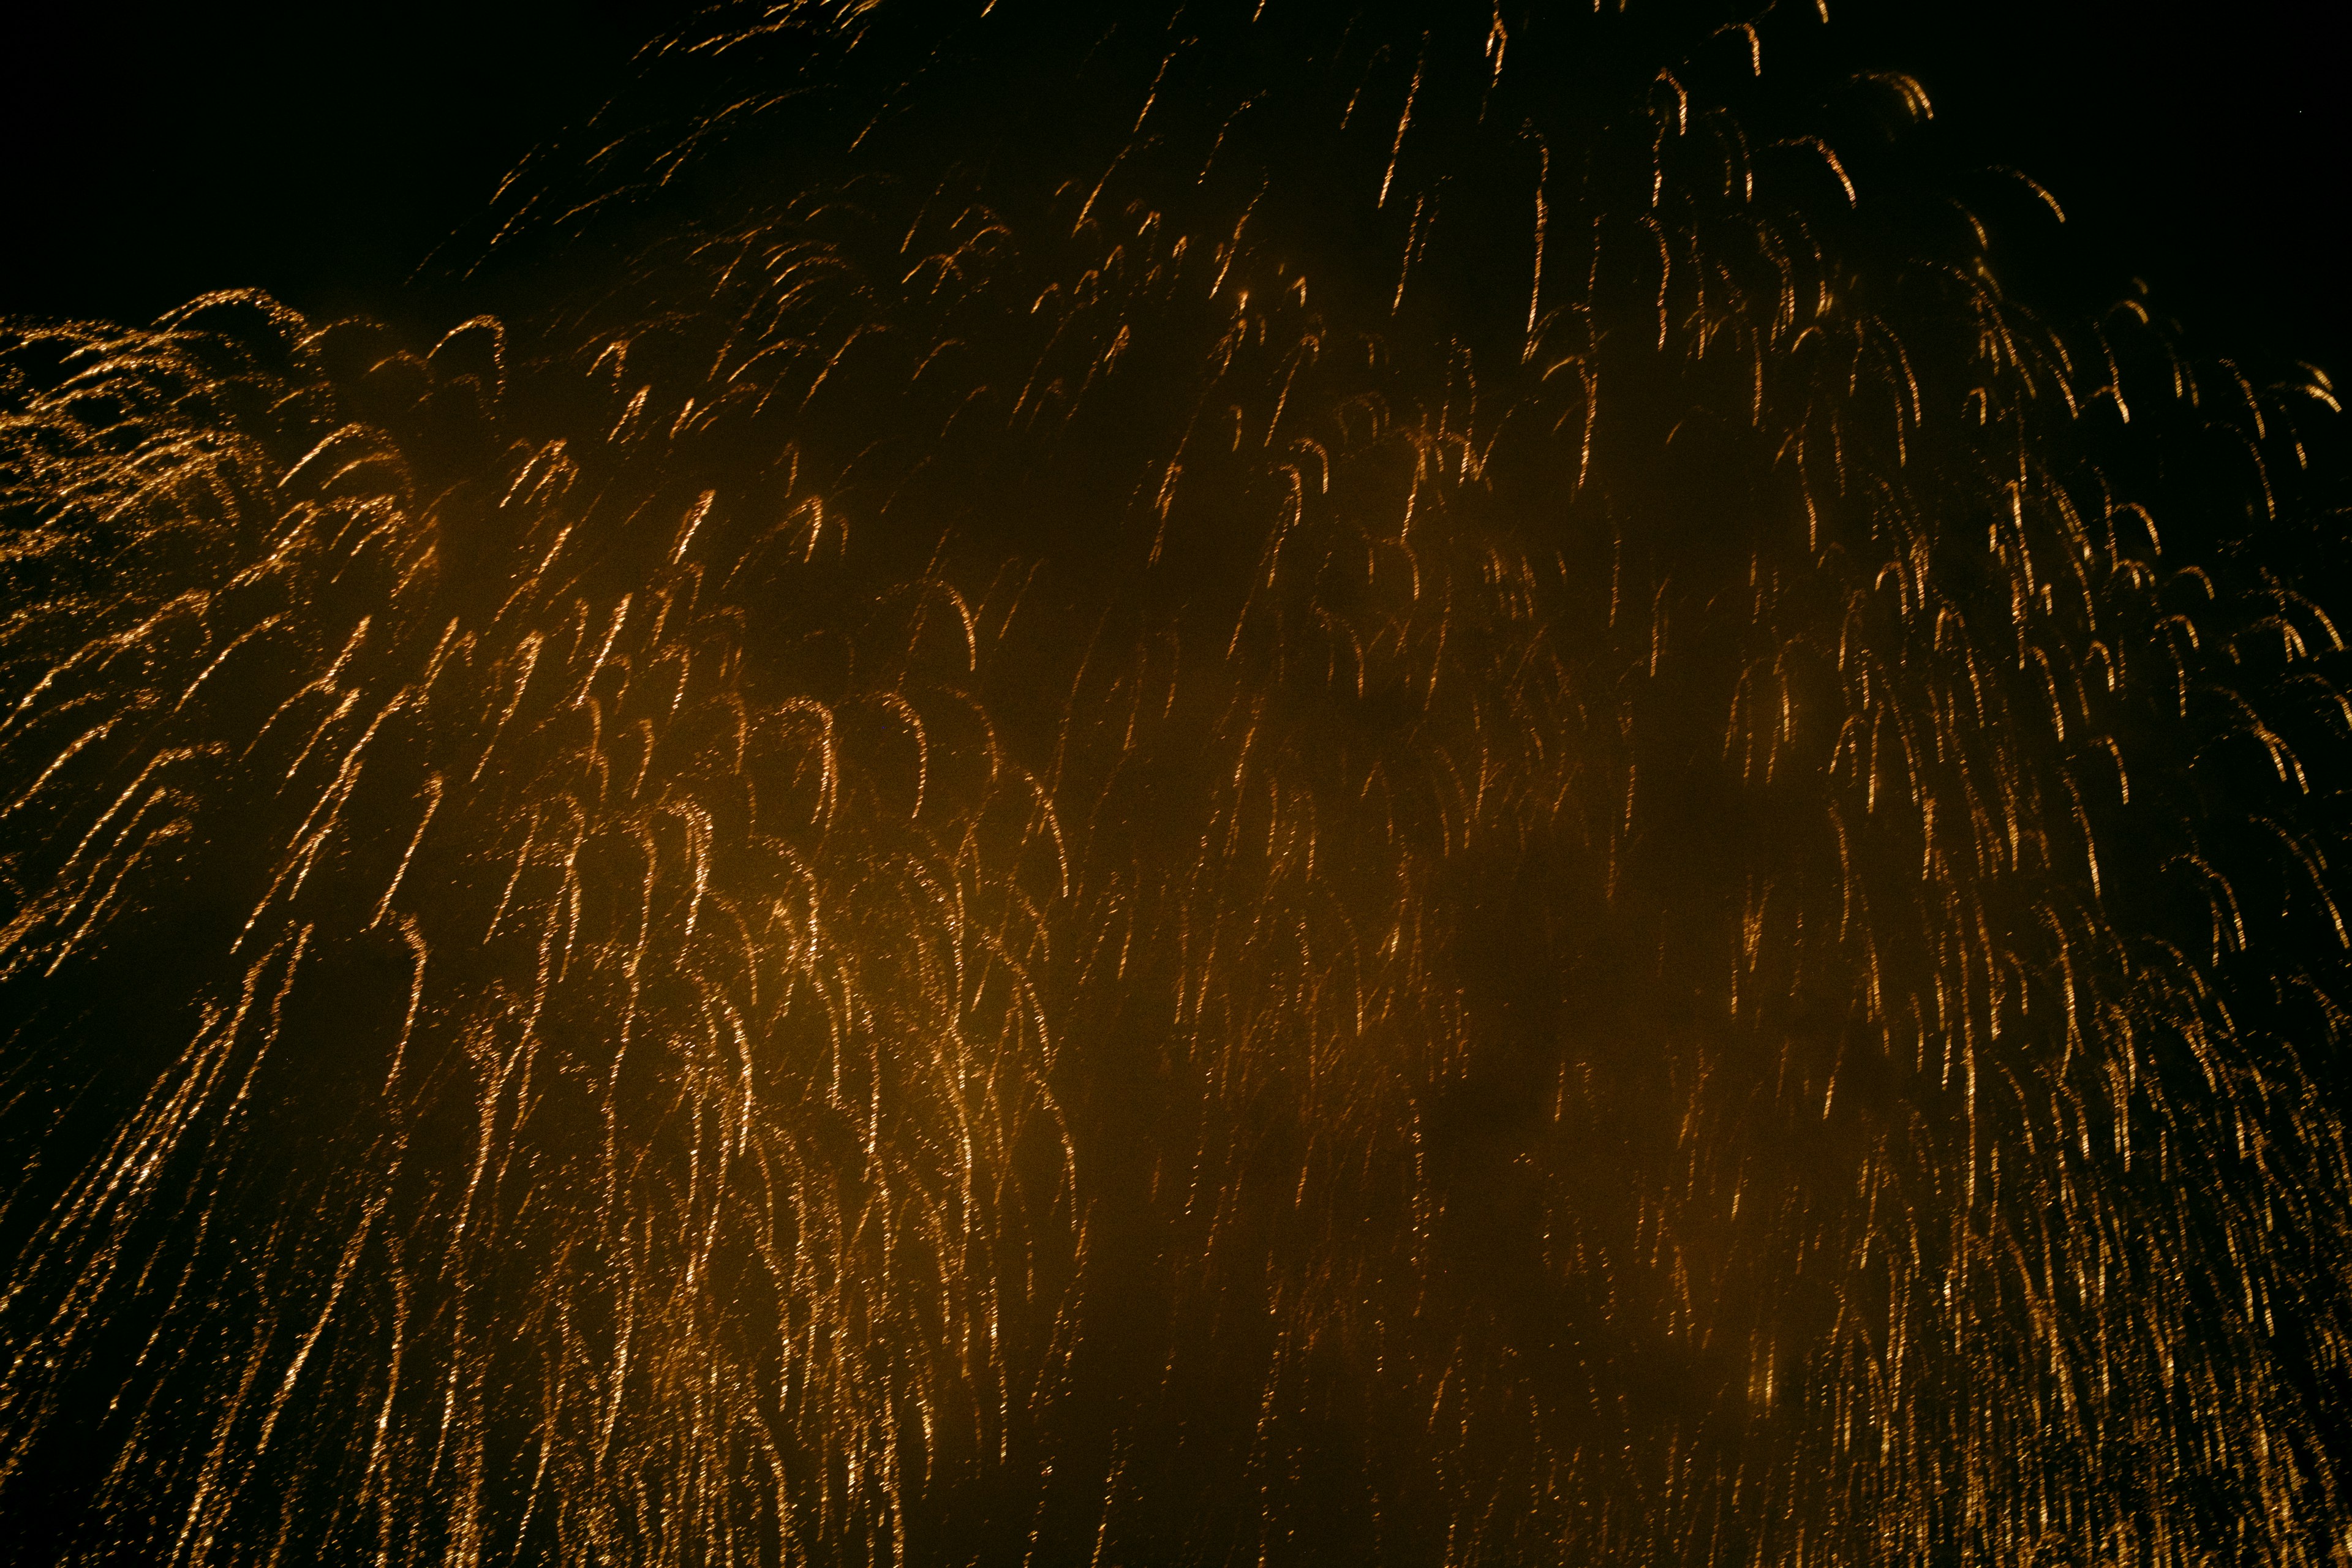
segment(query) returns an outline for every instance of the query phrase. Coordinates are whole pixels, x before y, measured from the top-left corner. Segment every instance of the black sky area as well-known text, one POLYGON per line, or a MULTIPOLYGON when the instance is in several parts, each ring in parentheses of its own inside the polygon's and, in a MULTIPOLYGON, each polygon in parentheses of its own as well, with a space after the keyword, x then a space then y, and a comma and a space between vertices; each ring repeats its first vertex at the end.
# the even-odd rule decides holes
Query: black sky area
MULTIPOLYGON (((9 61, 0 114, 6 187, 0 312, 144 320, 207 289, 259 284, 307 311, 398 310, 391 296, 423 255, 473 212, 527 149, 590 114, 628 70, 633 51, 687 9, 627 0, 499 0, 473 5, 355 4, 320 8, 23 6, 5 25, 9 61)), ((1832 5, 1833 47, 1856 68, 1906 69, 1924 80, 1939 111, 1932 134, 1957 161, 2015 165, 2053 190, 2070 216, 2069 233, 2022 267, 2057 269, 2068 298, 2119 292, 2140 276, 2201 350, 2352 370, 2352 334, 2336 232, 2352 174, 2352 134, 2329 11, 2315 0, 2274 0, 2175 11, 2112 0, 1846 0, 1832 5)))

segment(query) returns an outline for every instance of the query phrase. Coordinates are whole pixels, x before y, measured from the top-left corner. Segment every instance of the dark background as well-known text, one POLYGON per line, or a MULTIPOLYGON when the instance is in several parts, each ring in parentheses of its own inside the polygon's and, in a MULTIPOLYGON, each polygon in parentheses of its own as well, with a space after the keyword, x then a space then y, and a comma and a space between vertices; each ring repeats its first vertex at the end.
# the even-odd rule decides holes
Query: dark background
MULTIPOLYGON (((352 2, 298 12, 260 6, 25 5, 0 26, 0 312, 144 319, 209 288, 259 284, 307 311, 377 307, 436 241, 481 204, 527 148, 591 113, 625 73, 637 43, 690 10, 636 0, 487 0, 473 5, 352 2)), ((2296 358, 2352 374, 2352 334, 2336 235, 2352 177, 2352 125, 2336 31, 2320 0, 2245 0, 2231 7, 2151 7, 2134 0, 1832 0, 1832 34, 1858 64, 1912 71, 1936 100, 1937 136, 1959 157, 2022 168, 2054 192, 2073 220, 2057 253, 2078 284, 2113 294, 2141 276, 2200 349, 2238 353, 2277 368, 2296 358)))

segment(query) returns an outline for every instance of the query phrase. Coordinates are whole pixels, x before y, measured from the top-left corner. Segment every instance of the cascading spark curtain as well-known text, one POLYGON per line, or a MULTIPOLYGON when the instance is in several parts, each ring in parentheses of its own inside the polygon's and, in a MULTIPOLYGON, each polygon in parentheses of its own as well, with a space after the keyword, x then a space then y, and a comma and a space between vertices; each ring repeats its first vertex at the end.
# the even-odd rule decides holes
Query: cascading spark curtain
POLYGON ((0 330, 0 1526, 27 1563, 435 1564, 2347 1564, 2347 752, 2333 390, 2191 357, 2137 297, 2095 320, 2036 313, 1990 263, 2000 233, 2056 221, 2031 181, 1924 158, 1916 81, 1824 72, 1822 18, 1739 5, 838 4, 722 6, 655 46, 596 122, 534 156, 435 264, 467 309, 437 337, 215 294, 142 328, 15 320, 0 330))

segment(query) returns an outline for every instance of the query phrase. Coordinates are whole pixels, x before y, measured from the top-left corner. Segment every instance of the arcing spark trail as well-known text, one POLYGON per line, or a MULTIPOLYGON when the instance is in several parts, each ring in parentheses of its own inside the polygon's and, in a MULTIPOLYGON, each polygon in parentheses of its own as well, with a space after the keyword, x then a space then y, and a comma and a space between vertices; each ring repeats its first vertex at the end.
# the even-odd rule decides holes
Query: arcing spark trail
POLYGON ((2004 297, 1975 206, 2041 207, 2005 176, 1971 205, 1903 160, 1926 97, 1906 78, 1778 92, 1765 59, 1818 46, 1813 21, 1692 7, 1339 18, 1271 4, 1105 18, 1029 3, 927 10, 891 4, 728 11, 647 54, 640 87, 501 193, 470 288, 494 305, 424 352, 385 329, 217 296, 148 329, 16 324, 5 342, 10 614, 0 639, 8 1148, 0 1510, 61 1556, 173 1561, 2338 1563, 2346 1322, 2340 638, 2313 585, 2333 550, 2305 465, 2334 436, 2332 391, 2182 361, 2134 302, 2095 327, 2044 323, 2004 297))

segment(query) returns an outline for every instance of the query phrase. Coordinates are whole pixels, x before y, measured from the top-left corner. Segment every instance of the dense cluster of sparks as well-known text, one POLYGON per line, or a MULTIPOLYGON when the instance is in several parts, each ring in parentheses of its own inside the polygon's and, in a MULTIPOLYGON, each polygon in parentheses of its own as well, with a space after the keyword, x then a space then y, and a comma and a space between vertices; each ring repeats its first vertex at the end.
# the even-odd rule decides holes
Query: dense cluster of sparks
POLYGON ((425 346, 368 321, 308 321, 259 295, 206 298, 150 328, 16 322, 0 338, 7 598, 0 628, 0 1130, 14 1176, 0 1225, 0 1528, 55 1560, 174 1563, 965 1563, 2345 1564, 2352 1185, 2345 1144, 2344 645, 2314 586, 2334 550, 2305 471, 2333 394, 2183 360, 2141 306, 2054 327, 2004 298, 1978 211, 2048 223, 2028 183, 1948 189, 1904 159, 1927 100, 1907 78, 1774 91, 1766 58, 1814 47, 1817 20, 1687 6, 1341 16, 1284 0, 1102 14, 1019 0, 933 9, 790 3, 721 14, 646 53, 640 85, 499 194, 470 287, 500 307, 425 346))

